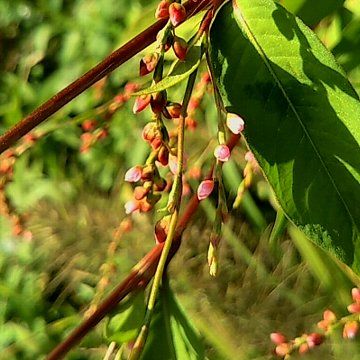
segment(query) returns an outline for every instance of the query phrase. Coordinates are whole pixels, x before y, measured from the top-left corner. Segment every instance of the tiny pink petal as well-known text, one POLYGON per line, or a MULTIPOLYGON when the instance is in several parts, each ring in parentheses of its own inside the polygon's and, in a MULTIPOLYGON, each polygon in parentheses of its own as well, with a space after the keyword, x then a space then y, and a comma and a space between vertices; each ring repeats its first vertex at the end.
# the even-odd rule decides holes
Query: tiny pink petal
POLYGON ((200 201, 206 199, 212 192, 214 188, 214 181, 212 180, 205 180, 200 183, 200 184, 197 191, 197 196, 200 201))
POLYGON ((233 113, 228 113, 227 115, 226 122, 227 126, 233 134, 240 134, 244 129, 245 124, 243 119, 238 115, 233 113))
POLYGON ((139 202, 134 200, 129 200, 131 201, 126 202, 124 206, 126 215, 127 214, 130 214, 138 210, 139 210, 139 202))
POLYGON ((360 304, 358 303, 353 303, 351 304, 347 307, 347 308, 350 313, 360 313, 360 304))
POLYGON ((125 175, 125 181, 130 182, 138 182, 140 179, 141 181, 142 173, 142 167, 140 166, 134 166, 127 171, 125 175))
POLYGON ((277 345, 279 345, 286 342, 286 340, 285 336, 281 333, 277 333, 272 333, 270 334, 270 338, 273 343, 277 345))
POLYGON ((358 288, 353 288, 352 291, 352 296, 353 300, 357 303, 360 303, 360 289, 358 288))
POLYGON ((222 144, 217 146, 214 151, 214 155, 219 161, 224 162, 228 161, 230 157, 230 151, 228 147, 226 145, 222 144))

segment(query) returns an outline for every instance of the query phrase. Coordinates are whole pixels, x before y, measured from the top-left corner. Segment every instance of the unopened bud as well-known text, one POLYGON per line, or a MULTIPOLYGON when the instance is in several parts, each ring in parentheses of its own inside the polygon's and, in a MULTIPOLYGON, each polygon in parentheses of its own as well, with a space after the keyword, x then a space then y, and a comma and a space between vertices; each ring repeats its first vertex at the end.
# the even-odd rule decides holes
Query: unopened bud
POLYGON ((277 345, 279 345, 286 342, 286 338, 285 337, 282 333, 276 332, 277 333, 272 333, 270 334, 270 338, 273 343, 277 345))
POLYGON ((226 119, 226 123, 231 132, 235 134, 239 134, 243 131, 244 127, 244 121, 239 115, 232 113, 228 113, 226 119))
POLYGON ((169 18, 173 26, 175 27, 177 26, 186 19, 186 10, 184 6, 179 3, 171 3, 168 9, 169 13, 169 18))
POLYGON ((347 308, 350 313, 360 313, 360 303, 354 303, 350 304, 347 308))
POLYGON ((83 130, 83 131, 88 132, 92 131, 96 128, 97 124, 97 121, 94 119, 88 119, 84 121, 81 126, 83 130))
POLYGON ((144 110, 150 103, 151 99, 151 95, 140 95, 142 96, 138 96, 135 100, 133 108, 133 113, 136 114, 144 110))
POLYGON ((210 196, 214 188, 214 181, 212 180, 205 180, 201 182, 197 190, 197 196, 200 201, 205 199, 210 196))
POLYGON ((180 117, 182 108, 181 104, 177 103, 172 103, 166 107, 172 119, 173 118, 178 118, 180 117))
POLYGON ((337 320, 336 316, 334 312, 328 309, 324 311, 323 315, 323 319, 328 322, 331 323, 335 322, 337 320))
POLYGON ((350 322, 346 322, 343 329, 343 337, 346 339, 350 339, 350 340, 355 338, 357 334, 359 329, 359 325, 357 321, 348 321, 350 322))
POLYGON ((290 353, 292 348, 290 344, 286 343, 282 343, 282 344, 277 345, 275 349, 275 354, 281 357, 284 357, 290 353))
POLYGON ((211 276, 217 276, 218 272, 218 249, 214 247, 212 243, 209 244, 208 254, 208 258, 209 272, 211 276))
POLYGON ((150 53, 152 54, 148 54, 143 57, 140 62, 140 76, 144 76, 152 72, 155 68, 159 60, 159 54, 157 53, 150 53))
POLYGON ((319 345, 323 343, 324 339, 324 337, 322 334, 316 333, 312 333, 308 335, 307 334, 306 340, 309 347, 310 348, 312 348, 319 345))
POLYGON ((169 15, 169 7, 171 3, 171 1, 169 0, 162 0, 158 5, 155 14, 155 18, 158 19, 163 19, 168 17, 169 15))
POLYGON ((306 343, 302 343, 299 347, 299 354, 306 354, 310 349, 309 345, 306 343))
POLYGON ((158 160, 163 166, 167 166, 168 165, 169 157, 169 153, 168 149, 164 146, 162 146, 159 151, 158 156, 158 160))
POLYGON ((139 210, 139 202, 135 200, 131 200, 127 202, 126 202, 124 206, 126 215, 127 214, 130 214, 138 210, 139 210))
POLYGON ((351 294, 352 292, 352 296, 353 300, 357 303, 360 303, 360 289, 358 288, 353 288, 351 294))
POLYGON ((137 182, 141 180, 142 176, 142 167, 140 166, 135 166, 131 168, 125 173, 125 181, 130 182, 137 182))
POLYGON ((148 194, 150 189, 147 189, 142 186, 137 186, 134 190, 134 198, 137 200, 141 200, 148 194))
POLYGON ((214 151, 214 155, 219 161, 224 162, 228 161, 230 157, 230 151, 228 147, 226 145, 222 144, 216 147, 214 151))
POLYGON ((186 41, 184 39, 177 36, 175 36, 174 39, 173 46, 172 44, 173 48, 175 54, 179 60, 183 61, 187 58, 186 57, 188 50, 188 45, 186 41))

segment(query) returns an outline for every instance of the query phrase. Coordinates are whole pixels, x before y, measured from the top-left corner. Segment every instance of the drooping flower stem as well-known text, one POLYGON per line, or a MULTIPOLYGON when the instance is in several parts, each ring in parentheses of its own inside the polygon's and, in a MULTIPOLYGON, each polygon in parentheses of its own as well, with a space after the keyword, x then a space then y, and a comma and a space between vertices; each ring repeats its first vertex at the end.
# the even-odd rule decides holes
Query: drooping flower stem
POLYGON ((187 109, 195 81, 197 72, 196 71, 189 77, 183 101, 180 119, 178 127, 178 142, 177 147, 178 163, 177 172, 169 200, 168 210, 172 213, 170 223, 169 230, 165 242, 155 274, 149 297, 145 318, 139 334, 132 349, 129 360, 135 360, 139 359, 144 348, 149 330, 150 324, 159 290, 168 258, 176 233, 181 202, 182 190, 182 179, 184 164, 185 119, 187 115, 187 109))
MULTIPOLYGON (((8 131, 0 137, 0 153, 6 150, 22 137, 44 121, 95 83, 100 80, 141 51, 154 42, 157 34, 164 26, 167 22, 167 19, 160 19, 157 22, 129 41, 124 45, 112 53, 97 65, 58 93, 48 100, 19 122, 8 131)), ((212 5, 211 0, 203 0, 199 2, 188 1, 184 5, 187 12, 187 19, 204 9, 212 5)))

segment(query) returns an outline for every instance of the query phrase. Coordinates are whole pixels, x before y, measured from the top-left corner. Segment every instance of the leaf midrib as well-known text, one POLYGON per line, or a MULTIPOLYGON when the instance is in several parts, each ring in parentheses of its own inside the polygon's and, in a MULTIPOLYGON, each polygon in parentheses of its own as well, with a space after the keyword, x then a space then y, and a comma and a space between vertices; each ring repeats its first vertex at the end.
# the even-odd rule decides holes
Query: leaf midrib
MULTIPOLYGON (((292 102, 286 92, 284 87, 272 67, 267 57, 265 52, 260 45, 245 19, 241 11, 240 6, 236 0, 231 1, 233 4, 234 14, 238 13, 239 21, 242 23, 238 24, 243 27, 250 41, 258 52, 276 83, 283 94, 290 107, 301 126, 313 149, 330 180, 335 190, 343 204, 352 222, 356 227, 355 222, 349 209, 338 187, 334 181, 328 168, 321 157, 320 153, 312 139, 306 127, 292 102)), ((235 20, 237 23, 237 16, 235 16, 235 20)))

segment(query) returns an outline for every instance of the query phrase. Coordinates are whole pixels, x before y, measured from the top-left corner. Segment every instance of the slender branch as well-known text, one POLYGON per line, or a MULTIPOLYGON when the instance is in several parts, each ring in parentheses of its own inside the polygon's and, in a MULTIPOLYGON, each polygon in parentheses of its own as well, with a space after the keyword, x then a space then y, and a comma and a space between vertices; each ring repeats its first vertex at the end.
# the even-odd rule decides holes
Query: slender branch
MULTIPOLYGON (((167 22, 167 19, 161 19, 138 35, 121 47, 112 53, 101 62, 40 106, 10 129, 4 135, 0 136, 0 154, 11 146, 18 140, 52 115, 91 86, 151 44, 156 40, 156 35, 164 26, 167 22)), ((203 0, 197 3, 190 0, 184 4, 187 10, 188 18, 207 7, 211 5, 211 0, 203 0)))
POLYGON ((128 360, 138 360, 140 357, 145 345, 151 322, 152 317, 161 283, 169 254, 175 237, 181 203, 182 191, 182 180, 184 168, 185 128, 185 120, 187 116, 187 109, 196 79, 197 71, 196 71, 189 76, 182 107, 178 130, 178 143, 177 147, 178 167, 176 177, 173 186, 172 192, 174 196, 171 202, 170 207, 174 209, 171 218, 168 232, 157 268, 154 277, 153 283, 151 289, 147 307, 147 311, 145 317, 143 325, 138 335, 128 360))
MULTIPOLYGON (((70 333, 66 339, 55 348, 48 356, 45 360, 58 360, 63 358, 75 345, 81 341, 86 334, 90 332, 92 328, 96 326, 104 317, 116 307, 119 302, 132 292, 145 288, 155 273, 156 268, 160 258, 164 243, 160 243, 153 248, 133 269, 131 272, 99 306, 93 314, 70 333)), ((191 220, 199 205, 199 201, 195 193, 188 203, 185 210, 178 223, 176 234, 167 261, 168 263, 176 253, 180 245, 182 234, 191 220)), ((232 135, 227 145, 231 151, 235 147, 240 137, 239 135, 232 135)), ((211 169, 207 177, 212 177, 213 169, 211 169)))

